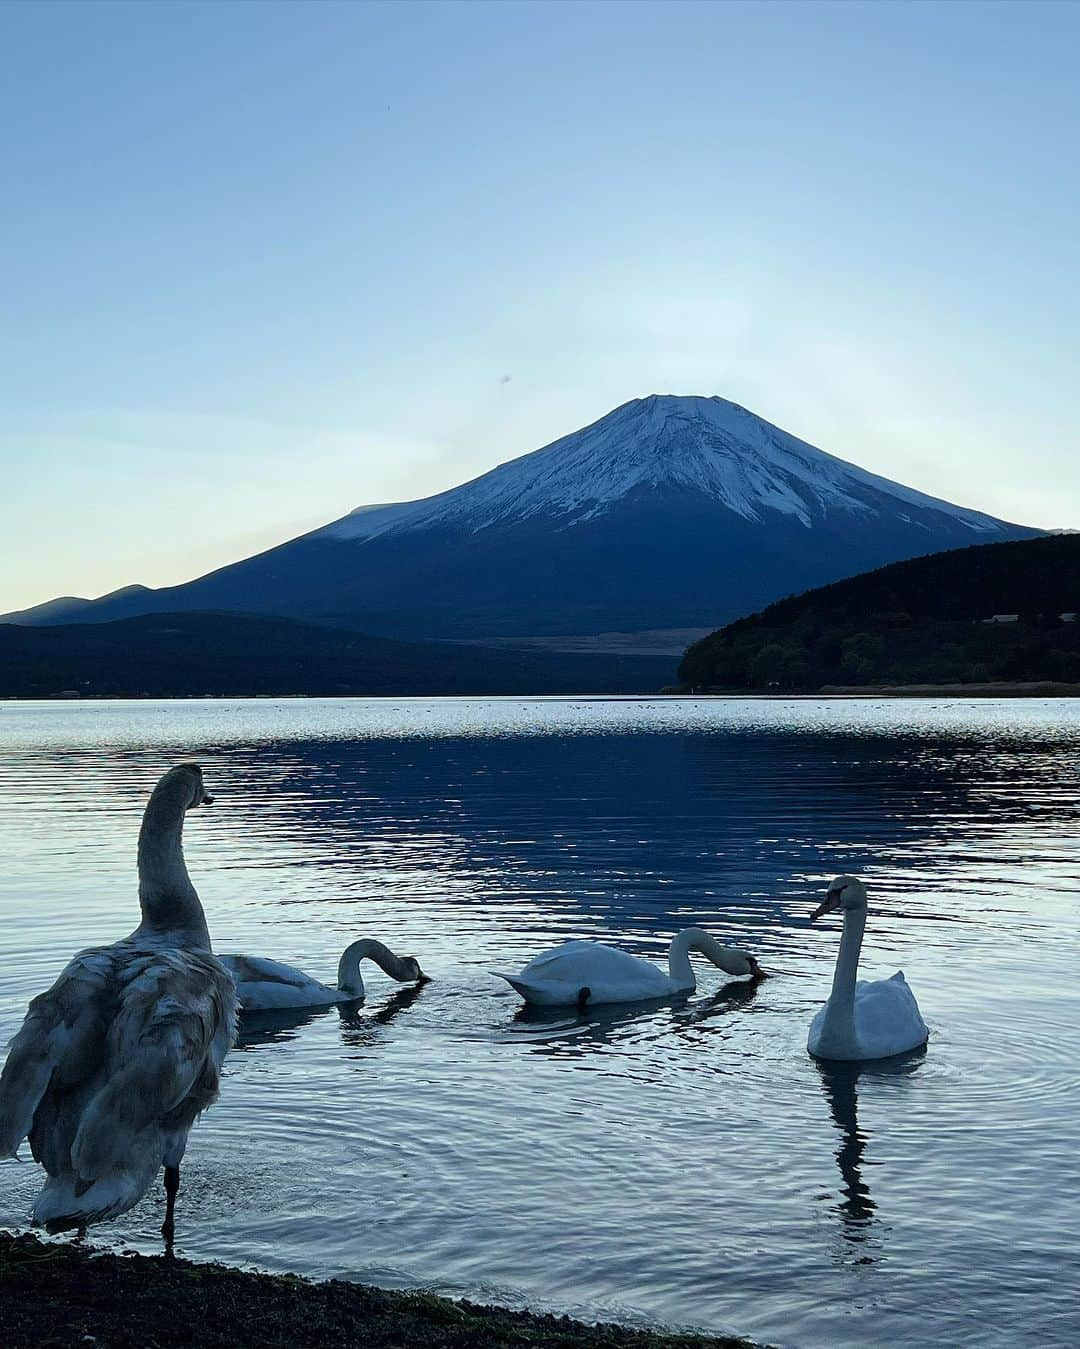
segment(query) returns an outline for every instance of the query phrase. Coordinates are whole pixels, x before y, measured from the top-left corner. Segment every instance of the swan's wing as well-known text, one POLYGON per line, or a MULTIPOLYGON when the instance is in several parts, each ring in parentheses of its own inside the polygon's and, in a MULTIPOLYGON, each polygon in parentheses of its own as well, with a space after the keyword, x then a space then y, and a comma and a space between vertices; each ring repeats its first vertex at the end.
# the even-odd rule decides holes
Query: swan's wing
POLYGON ((34 1220, 57 1230, 121 1213, 139 1201, 168 1153, 181 1154, 191 1122, 216 1097, 221 1064, 236 1032, 236 995, 231 975, 211 955, 177 950, 147 952, 117 949, 113 981, 115 1000, 93 1077, 68 1090, 51 1090, 34 1128, 35 1147, 49 1163, 51 1178, 35 1205, 34 1220))
MULTIPOLYGON (((115 962, 111 947, 80 952, 64 969, 52 987, 31 1002, 24 1022, 9 1046, 9 1052, 0 1077, 0 1156, 14 1156, 23 1140, 31 1133, 36 1113, 52 1087, 57 1093, 71 1093, 91 1079, 104 1062, 106 1033, 116 1003, 115 962)), ((33 1142, 34 1157, 44 1160, 33 1142)), ((56 1101, 47 1108, 55 1114, 56 1101)))
POLYGON ((169 949, 129 963, 124 970, 120 1005, 109 1029, 105 1080, 87 1107, 71 1150, 72 1164, 82 1180, 91 1180, 109 1170, 123 1165, 125 1147, 135 1134, 150 1127, 165 1125, 196 1096, 196 1114, 217 1096, 216 1066, 236 1034, 236 997, 232 977, 212 955, 169 949))
POLYGON ((313 981, 301 971, 273 960, 254 956, 236 955, 219 955, 217 958, 232 975, 237 984, 261 982, 278 983, 292 987, 303 988, 313 981))
POLYGON ((538 956, 517 975, 501 974, 527 1001, 563 1005, 574 1003, 583 989, 589 989, 589 1001, 597 1003, 642 1000, 670 995, 673 985, 667 974, 649 962, 612 947, 588 941, 573 941, 538 956))
POLYGON ((609 981, 630 978, 639 979, 651 971, 663 982, 667 982, 662 973, 649 963, 616 948, 599 943, 581 940, 569 942, 539 955, 524 968, 519 977, 527 982, 548 980, 585 985, 597 980, 609 981))
POLYGON ((906 1052, 927 1042, 929 1031, 921 1015, 916 998, 901 971, 888 979, 858 982, 856 986, 855 1007, 856 1037, 861 1049, 877 1058, 906 1052))

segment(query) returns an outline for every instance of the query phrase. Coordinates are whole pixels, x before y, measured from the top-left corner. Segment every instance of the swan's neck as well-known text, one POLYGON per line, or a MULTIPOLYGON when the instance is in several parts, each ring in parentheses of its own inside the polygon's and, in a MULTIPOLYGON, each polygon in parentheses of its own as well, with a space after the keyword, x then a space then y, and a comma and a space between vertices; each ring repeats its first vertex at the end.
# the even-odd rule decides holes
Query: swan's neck
POLYGON ((338 990, 350 998, 357 999, 365 997, 365 991, 359 963, 365 958, 371 959, 390 977, 404 983, 411 978, 411 970, 386 946, 374 939, 362 939, 351 944, 344 952, 339 963, 338 974, 338 990))
POLYGON ((675 936, 670 944, 668 963, 670 979, 676 988, 692 991, 696 988, 696 980, 690 960, 690 951, 694 946, 695 929, 686 929, 675 936))
POLYGON ((696 951, 702 954, 714 965, 730 974, 744 974, 748 972, 745 960, 739 953, 724 947, 707 932, 699 928, 689 928, 679 932, 672 941, 669 952, 669 976, 678 991, 695 991, 696 979, 690 960, 690 951, 696 951))
POLYGON ((688 928, 678 933, 671 942, 668 962, 670 979, 677 989, 692 991, 696 988, 696 979, 690 959, 690 950, 698 950, 707 953, 707 944, 713 940, 702 929, 688 928))
POLYGON ((210 948, 210 940, 203 909, 187 871, 182 848, 182 830, 188 801, 182 791, 157 789, 152 796, 145 812, 139 836, 138 853, 139 895, 143 923, 137 931, 142 936, 175 933, 185 945, 210 948))
POLYGON ((822 1039, 831 1049, 855 1044, 855 996, 858 967, 866 920, 866 910, 863 906, 844 910, 843 930, 831 992, 822 1029, 822 1039))

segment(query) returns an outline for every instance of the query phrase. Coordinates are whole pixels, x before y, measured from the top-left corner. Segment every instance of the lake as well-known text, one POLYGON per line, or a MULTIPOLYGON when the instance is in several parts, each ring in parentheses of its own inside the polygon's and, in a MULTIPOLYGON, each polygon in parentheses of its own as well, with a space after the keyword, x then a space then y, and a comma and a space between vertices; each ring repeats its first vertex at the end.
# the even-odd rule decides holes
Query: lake
MULTIPOLYGON (((0 1040, 75 950, 122 936, 136 924, 135 841, 146 794, 166 766, 197 756, 216 804, 189 817, 184 844, 218 950, 275 956, 333 983, 340 949, 365 934, 419 957, 432 982, 403 990, 372 967, 365 1006, 249 1028, 228 1061, 221 1099, 192 1133, 178 1209, 178 1250, 194 1257, 455 1294, 602 1319, 740 1333, 782 1346, 894 1344, 1074 1345, 1080 1341, 1080 702, 1058 701, 446 699, 0 704, 0 1040), (548 944, 593 936, 664 963, 671 934, 694 923, 755 953, 774 977, 750 987, 701 962, 697 994, 662 1004, 529 1015, 490 969, 516 969, 548 944), (805 1054, 806 1029, 829 988, 840 921, 807 922, 831 875, 859 871, 871 894, 863 974, 907 973, 933 1035, 926 1053, 882 1069, 823 1069, 805 1054)), ((94 1231, 97 1241, 157 1250, 164 1202, 158 1186, 135 1211, 94 1231)), ((0 1225, 22 1224, 41 1177, 36 1166, 0 1162, 0 1225)))

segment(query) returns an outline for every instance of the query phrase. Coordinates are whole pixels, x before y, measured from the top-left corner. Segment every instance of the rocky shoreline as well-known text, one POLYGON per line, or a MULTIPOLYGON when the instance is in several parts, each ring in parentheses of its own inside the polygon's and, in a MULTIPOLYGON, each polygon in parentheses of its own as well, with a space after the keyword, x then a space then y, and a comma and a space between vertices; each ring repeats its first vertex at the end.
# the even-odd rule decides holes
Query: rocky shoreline
POLYGON ((270 1275, 163 1256, 119 1255, 65 1242, 45 1242, 32 1235, 0 1232, 0 1342, 8 1349, 172 1349, 176 1346, 224 1349, 436 1349, 492 1349, 503 1346, 543 1349, 752 1349, 746 1340, 647 1332, 611 1325, 588 1325, 571 1319, 454 1301, 423 1292, 388 1291, 346 1281, 314 1282, 292 1275, 270 1275))

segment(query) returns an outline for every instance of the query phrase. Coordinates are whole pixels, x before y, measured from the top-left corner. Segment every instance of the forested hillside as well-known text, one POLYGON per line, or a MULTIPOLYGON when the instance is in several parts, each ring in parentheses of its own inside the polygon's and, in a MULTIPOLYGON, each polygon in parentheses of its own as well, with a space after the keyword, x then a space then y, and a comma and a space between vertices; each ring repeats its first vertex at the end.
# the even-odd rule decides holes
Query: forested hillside
POLYGON ((1061 618, 1080 609, 1080 535, 1060 535, 949 551, 898 563, 780 601, 761 612, 730 624, 689 647, 680 666, 680 678, 688 687, 815 689, 829 684, 852 685, 1054 680, 1080 682, 1080 624, 1061 618), (1017 621, 987 621, 1016 614, 1017 621))

